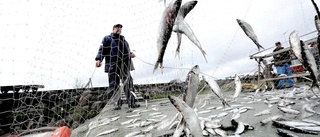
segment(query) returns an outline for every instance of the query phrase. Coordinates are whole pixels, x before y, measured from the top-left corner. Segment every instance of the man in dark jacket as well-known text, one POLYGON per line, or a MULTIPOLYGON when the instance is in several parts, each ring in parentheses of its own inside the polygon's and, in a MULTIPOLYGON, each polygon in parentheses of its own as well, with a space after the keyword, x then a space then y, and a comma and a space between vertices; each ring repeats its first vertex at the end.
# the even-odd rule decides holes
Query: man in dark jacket
POLYGON ((120 35, 122 30, 122 24, 117 24, 113 26, 113 30, 111 34, 104 37, 101 44, 97 55, 95 59, 96 61, 96 67, 100 67, 102 62, 105 58, 105 72, 108 73, 109 83, 109 88, 107 94, 113 94, 113 101, 115 110, 120 110, 122 104, 121 99, 121 95, 120 78, 123 84, 123 89, 126 95, 127 101, 130 108, 135 108, 141 106, 138 104, 136 104, 136 100, 130 91, 134 92, 133 81, 129 71, 134 70, 131 58, 135 58, 135 54, 130 51, 129 45, 124 36, 120 35))
MULTIPOLYGON (((278 74, 284 74, 288 76, 292 75, 291 69, 290 66, 291 62, 290 57, 290 53, 289 51, 285 51, 285 52, 280 53, 273 56, 275 64, 275 65, 277 69, 278 74)), ((273 52, 279 51, 279 50, 283 49, 280 42, 277 42, 275 43, 276 47, 273 52)), ((295 86, 294 79, 289 77, 288 82, 289 87, 293 87, 295 86)), ((286 87, 283 79, 282 78, 279 82, 278 88, 282 89, 286 87)))

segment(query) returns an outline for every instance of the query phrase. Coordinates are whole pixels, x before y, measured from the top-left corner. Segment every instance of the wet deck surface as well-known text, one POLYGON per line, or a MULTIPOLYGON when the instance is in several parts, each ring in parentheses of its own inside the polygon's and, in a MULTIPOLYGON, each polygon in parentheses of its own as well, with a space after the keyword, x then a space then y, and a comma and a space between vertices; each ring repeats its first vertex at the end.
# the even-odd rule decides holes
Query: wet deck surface
MULTIPOLYGON (((302 87, 294 89, 292 88, 280 90, 268 91, 264 93, 259 93, 257 97, 253 100, 252 98, 254 93, 241 93, 236 101, 230 102, 230 104, 233 108, 242 107, 253 107, 253 110, 249 110, 242 114, 236 121, 248 123, 254 127, 254 130, 248 130, 241 134, 241 136, 250 137, 271 137, 278 136, 276 127, 270 122, 262 127, 260 121, 269 117, 277 115, 283 115, 283 118, 298 121, 302 119, 300 114, 298 115, 284 113, 277 108, 277 103, 268 106, 263 100, 274 98, 272 99, 281 100, 274 97, 285 98, 296 103, 291 108, 298 110, 302 113, 302 105, 305 101, 305 98, 309 98, 311 103, 319 104, 320 100, 315 98, 311 92, 307 91, 307 87, 302 87), (271 114, 259 116, 253 116, 257 113, 267 109, 271 110, 271 114), (293 92, 294 94, 289 94, 293 92)), ((128 112, 128 106, 124 105, 121 110, 114 111, 111 105, 105 107, 98 116, 85 122, 72 132, 72 137, 85 137, 83 136, 93 137, 100 133, 114 128, 118 128, 118 130, 112 133, 102 136, 107 136, 122 137, 132 132, 142 130, 149 127, 138 127, 131 128, 126 127, 135 123, 121 125, 122 122, 137 118, 139 119, 136 123, 144 121, 151 118, 150 114, 154 114, 156 112, 162 112, 162 115, 166 115, 168 116, 161 121, 170 121, 178 112, 176 108, 170 103, 169 99, 165 98, 158 100, 154 100, 148 103, 148 109, 146 109, 144 102, 140 102, 141 106, 140 108, 132 109, 134 112, 128 112), (88 134, 89 124, 93 121, 102 121, 103 119, 120 116, 120 118, 105 125, 94 128, 88 134), (136 114, 140 112, 141 116, 129 118, 126 116, 131 116, 136 114)), ((229 112, 225 117, 218 118, 222 119, 221 124, 225 126, 231 126, 231 117, 233 113, 228 109, 221 108, 222 104, 218 98, 210 93, 207 94, 202 94, 198 96, 195 102, 195 106, 198 112, 200 112, 209 108, 216 107, 208 113, 198 114, 199 117, 207 118, 207 117, 224 112, 229 112), (208 102, 204 105, 205 99, 208 102), (203 109, 199 107, 204 106, 203 109)), ((175 129, 169 130, 166 128, 162 130, 153 129, 147 134, 143 134, 146 135, 158 136, 171 133, 175 129)), ((298 136, 307 137, 314 137, 319 135, 306 134, 291 132, 298 136)), ((320 121, 320 115, 315 114, 307 118, 310 119, 320 121)), ((313 109, 320 114, 320 105, 316 105, 313 109)), ((224 93, 226 97, 231 97, 234 92, 227 92, 229 93, 224 93)), ((227 131, 228 135, 233 135, 234 131, 227 131)), ((319 91, 314 91, 319 95, 319 91)), ((155 119, 159 119, 162 117, 154 118, 155 119)), ((148 126, 157 124, 153 123, 148 126)))

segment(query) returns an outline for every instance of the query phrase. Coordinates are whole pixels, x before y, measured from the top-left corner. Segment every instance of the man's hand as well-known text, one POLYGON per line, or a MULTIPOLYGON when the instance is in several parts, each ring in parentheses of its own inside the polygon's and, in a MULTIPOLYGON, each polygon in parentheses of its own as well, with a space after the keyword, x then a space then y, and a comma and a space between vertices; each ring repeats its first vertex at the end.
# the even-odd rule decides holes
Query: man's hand
POLYGON ((135 58, 137 56, 132 52, 131 51, 130 56, 131 58, 135 58))
POLYGON ((98 60, 96 62, 96 67, 100 67, 101 66, 101 62, 102 61, 98 60))

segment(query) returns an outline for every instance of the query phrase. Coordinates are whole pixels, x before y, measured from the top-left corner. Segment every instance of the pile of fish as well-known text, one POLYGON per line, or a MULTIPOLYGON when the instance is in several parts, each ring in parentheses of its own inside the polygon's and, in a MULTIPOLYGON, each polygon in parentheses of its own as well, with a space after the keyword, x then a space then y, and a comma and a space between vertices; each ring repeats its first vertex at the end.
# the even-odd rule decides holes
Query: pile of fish
MULTIPOLYGON (((319 110, 320 101, 311 91, 307 86, 301 86, 301 88, 293 88, 263 92, 255 94, 253 93, 245 93, 241 92, 241 87, 237 87, 242 82, 235 75, 235 92, 222 92, 215 80, 210 77, 204 77, 212 91, 208 94, 198 95, 200 66, 196 65, 189 71, 186 79, 187 87, 182 96, 175 96, 169 95, 168 98, 160 102, 152 103, 150 107, 146 109, 136 109, 131 112, 122 114, 111 109, 109 113, 102 112, 98 117, 87 125, 84 136, 121 136, 130 137, 137 136, 141 137, 162 136, 172 136, 176 137, 185 136, 220 136, 225 137, 238 136, 258 136, 260 131, 267 132, 272 136, 278 134, 281 136, 311 136, 320 134, 320 121, 318 121, 320 114, 319 110)), ((82 136, 77 133, 72 136, 82 136)))

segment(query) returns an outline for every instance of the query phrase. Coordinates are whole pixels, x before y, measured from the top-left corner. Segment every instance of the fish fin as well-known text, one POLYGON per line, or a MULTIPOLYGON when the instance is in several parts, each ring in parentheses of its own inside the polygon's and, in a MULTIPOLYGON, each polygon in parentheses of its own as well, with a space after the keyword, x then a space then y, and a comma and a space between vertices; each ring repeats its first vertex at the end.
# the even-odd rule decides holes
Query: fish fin
POLYGON ((157 61, 154 67, 153 74, 159 66, 160 62, 157 61))

